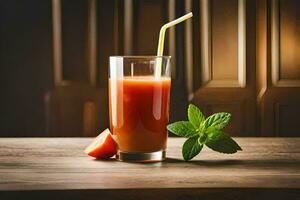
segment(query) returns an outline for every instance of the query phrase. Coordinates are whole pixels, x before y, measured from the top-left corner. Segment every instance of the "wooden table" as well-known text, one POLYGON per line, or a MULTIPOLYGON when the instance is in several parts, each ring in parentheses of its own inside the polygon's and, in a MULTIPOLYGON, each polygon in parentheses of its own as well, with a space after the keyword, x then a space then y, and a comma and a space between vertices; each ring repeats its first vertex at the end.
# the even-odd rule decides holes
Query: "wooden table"
POLYGON ((11 199, 87 199, 184 199, 212 199, 270 199, 300 199, 300 138, 235 138, 245 151, 232 155, 219 154, 206 148, 191 162, 183 162, 181 155, 181 146, 184 141, 180 138, 170 138, 167 153, 168 159, 162 163, 144 164, 119 162, 114 160, 106 161, 95 160, 83 154, 83 149, 91 142, 91 138, 0 138, 0 200, 11 199))

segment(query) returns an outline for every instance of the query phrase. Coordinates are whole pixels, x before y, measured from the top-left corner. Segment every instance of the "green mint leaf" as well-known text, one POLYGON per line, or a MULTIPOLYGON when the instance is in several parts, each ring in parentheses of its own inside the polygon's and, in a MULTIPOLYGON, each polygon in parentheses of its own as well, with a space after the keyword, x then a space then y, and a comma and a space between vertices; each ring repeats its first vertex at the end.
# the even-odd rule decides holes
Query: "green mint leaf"
POLYGON ((215 130, 215 131, 208 132, 208 136, 206 140, 205 145, 212 149, 213 150, 221 153, 225 153, 230 154, 235 153, 242 150, 240 146, 228 135, 219 130, 215 130))
POLYGON ((203 147, 203 145, 201 144, 199 144, 198 140, 199 136, 195 136, 195 137, 188 138, 185 142, 182 148, 182 154, 185 161, 191 160, 194 157, 199 154, 203 147))
POLYGON ((191 124, 197 129, 201 126, 200 125, 205 119, 204 115, 202 113, 198 107, 192 104, 190 104, 188 108, 188 118, 191 124))
POLYGON ((204 124, 206 128, 211 127, 213 127, 215 129, 220 130, 225 127, 228 123, 230 119, 231 115, 230 113, 222 112, 218 113, 216 113, 210 116, 205 120, 204 124))
POLYGON ((202 134, 199 138, 198 140, 199 144, 205 144, 207 139, 207 134, 202 134))
POLYGON ((168 130, 178 136, 185 137, 192 137, 196 135, 197 135, 196 129, 194 127, 189 121, 179 121, 168 125, 167 128, 168 130))
POLYGON ((187 161, 190 160, 200 153, 204 145, 205 145, 215 151, 222 153, 229 153, 227 154, 235 153, 242 150, 240 146, 228 135, 221 131, 229 122, 232 114, 223 112, 214 114, 205 119, 205 117, 202 113, 199 108, 192 104, 190 104, 188 108, 188 117, 189 121, 179 121, 168 125, 167 130, 179 136, 188 138, 183 145, 182 150, 183 159, 187 161))

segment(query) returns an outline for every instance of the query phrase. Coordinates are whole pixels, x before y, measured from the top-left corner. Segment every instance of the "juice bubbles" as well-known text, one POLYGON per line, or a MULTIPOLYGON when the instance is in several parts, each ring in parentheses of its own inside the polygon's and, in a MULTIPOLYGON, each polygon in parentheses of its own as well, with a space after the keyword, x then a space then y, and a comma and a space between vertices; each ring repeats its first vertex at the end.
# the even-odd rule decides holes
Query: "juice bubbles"
POLYGON ((110 129, 113 134, 116 135, 119 151, 126 152, 140 152, 147 153, 165 150, 167 138, 167 132, 166 127, 169 120, 169 105, 170 95, 171 79, 167 77, 154 78, 153 76, 139 76, 135 77, 126 76, 116 79, 109 79, 109 103, 110 125, 110 129))

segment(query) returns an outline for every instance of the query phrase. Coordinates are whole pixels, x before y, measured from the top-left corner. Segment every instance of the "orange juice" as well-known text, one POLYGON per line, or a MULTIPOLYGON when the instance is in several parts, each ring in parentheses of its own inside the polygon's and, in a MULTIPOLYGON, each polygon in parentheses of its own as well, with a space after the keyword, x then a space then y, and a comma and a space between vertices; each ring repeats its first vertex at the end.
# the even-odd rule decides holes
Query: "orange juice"
POLYGON ((156 79, 150 76, 146 76, 134 77, 126 76, 121 79, 114 79, 116 80, 109 79, 109 97, 110 131, 116 136, 119 150, 123 152, 153 152, 163 150, 166 148, 167 134, 166 126, 169 120, 169 102, 170 96, 171 78, 163 78, 163 77, 156 79))

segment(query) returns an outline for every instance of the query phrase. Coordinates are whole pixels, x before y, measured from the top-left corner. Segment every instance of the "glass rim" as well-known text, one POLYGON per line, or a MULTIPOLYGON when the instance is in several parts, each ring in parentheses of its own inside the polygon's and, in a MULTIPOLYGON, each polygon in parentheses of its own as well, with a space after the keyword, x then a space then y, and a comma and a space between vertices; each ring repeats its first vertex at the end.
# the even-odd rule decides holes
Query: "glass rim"
POLYGON ((149 55, 135 55, 137 56, 133 55, 134 56, 128 55, 124 56, 120 55, 112 55, 114 56, 109 56, 109 58, 121 58, 136 59, 146 59, 161 58, 169 59, 172 57, 170 56, 165 56, 149 55))

